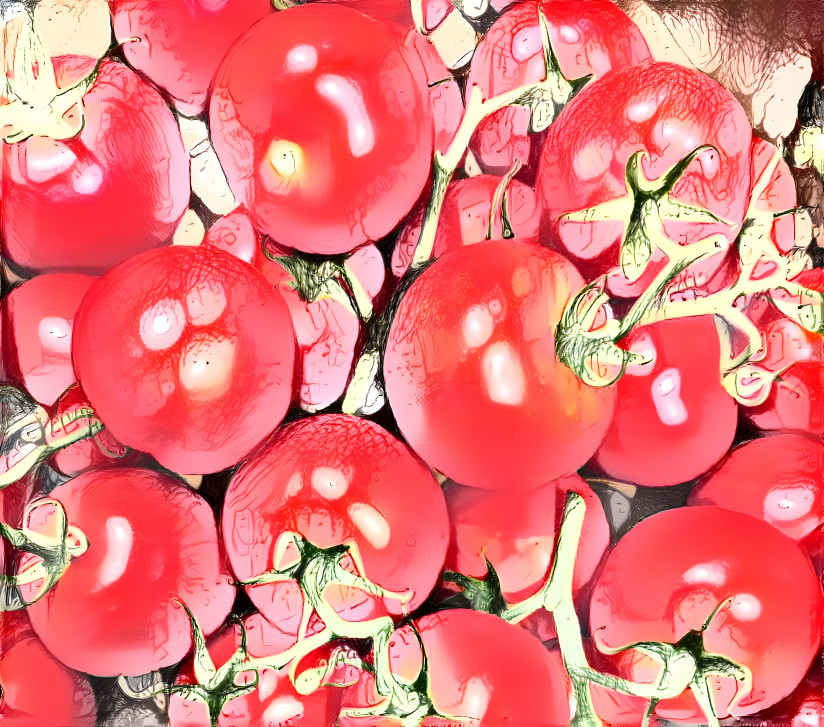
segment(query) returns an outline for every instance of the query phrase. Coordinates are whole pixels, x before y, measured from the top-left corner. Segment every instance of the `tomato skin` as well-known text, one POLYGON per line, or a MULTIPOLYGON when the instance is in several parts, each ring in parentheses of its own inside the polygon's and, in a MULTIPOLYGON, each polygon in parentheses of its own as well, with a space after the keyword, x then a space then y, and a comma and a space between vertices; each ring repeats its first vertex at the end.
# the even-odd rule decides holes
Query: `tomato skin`
POLYGON ((19 381, 36 401, 50 407, 67 388, 76 381, 70 357, 73 319, 84 296, 95 279, 91 276, 63 273, 38 276, 25 282, 13 290, 2 302, 3 315, 8 320, 10 340, 7 347, 14 355, 8 364, 10 370, 17 370, 10 380, 19 381))
POLYGON ((749 514, 772 524, 790 538, 800 541, 824 523, 824 443, 810 435, 787 432, 752 440, 735 447, 715 471, 703 479, 690 494, 689 505, 712 505, 749 514))
POLYGON ((655 356, 649 364, 629 366, 617 385, 616 411, 611 426, 595 456, 595 462, 611 477, 642 486, 668 486, 683 483, 706 472, 724 456, 733 441, 738 419, 738 405, 722 386, 719 368, 720 344, 715 326, 710 315, 668 320, 635 329, 626 339, 626 345, 630 350, 655 356))
MULTIPOLYGON (((735 706, 728 704, 732 693, 728 677, 711 679, 722 690, 714 700, 718 717, 751 715, 789 695, 807 671, 822 641, 822 588, 807 556, 796 543, 768 524, 750 516, 713 507, 688 507, 660 512, 641 521, 622 538, 609 555, 596 582, 590 607, 590 630, 598 649, 609 652, 641 642, 656 641, 674 644, 692 629, 700 629, 717 608, 702 636, 705 650, 747 667, 752 671, 752 691, 735 706)), ((656 711, 662 718, 677 712, 679 720, 701 719, 701 713, 691 696, 684 694, 667 711, 670 700, 660 702, 656 711)), ((634 667, 648 670, 639 656, 634 667)), ((620 658, 634 660, 632 651, 620 658)))
POLYGON ((759 429, 767 431, 785 431, 790 430, 808 432, 820 437, 824 436, 824 362, 816 360, 798 362, 789 367, 773 384, 770 394, 764 403, 755 407, 746 407, 745 413, 749 420, 759 429))
POLYGON ((193 116, 203 112, 207 99, 207 93, 223 57, 239 36, 258 20, 272 12, 270 0, 111 0, 111 11, 115 36, 123 43, 123 50, 126 60, 167 92, 176 108, 186 115, 193 116))
MULTIPOLYGON (((663 255, 656 256, 638 281, 629 282, 619 268, 617 247, 626 224, 619 220, 572 221, 562 216, 626 196, 626 166, 633 153, 645 151, 640 167, 647 176, 656 180, 701 145, 713 145, 695 158, 672 190, 672 199, 708 210, 726 222, 702 223, 664 219, 665 235, 682 246, 718 233, 731 245, 740 231, 750 196, 752 131, 744 110, 728 91, 700 71, 668 63, 647 63, 613 71, 583 88, 551 124, 541 154, 535 190, 543 207, 542 230, 547 239, 574 258, 590 262, 592 278, 610 272, 610 291, 623 297, 636 297, 664 265, 663 255)), ((719 253, 695 264, 689 271, 697 277, 693 287, 706 287, 727 258, 719 253)))
POLYGON ((9 727, 92 727, 96 720, 96 705, 91 685, 85 677, 68 669, 51 656, 33 632, 24 612, 2 612, 0 616, 0 684, 0 721, 9 727), (48 688, 48 699, 44 700, 44 687, 48 688))
MULTIPOLYGON (((276 541, 285 530, 297 532, 320 549, 351 542, 358 544, 367 578, 386 590, 414 592, 405 612, 418 608, 433 588, 445 558, 449 528, 444 497, 432 474, 401 442, 373 422, 342 414, 330 414, 301 419, 282 428, 238 469, 227 490, 222 519, 222 531, 232 569, 239 580, 247 580, 272 568, 276 541)), ((289 627, 282 623, 300 616, 289 605, 297 587, 293 582, 247 587, 248 594, 264 616, 284 630, 297 628, 297 620, 289 627)), ((405 610, 399 599, 373 597, 330 588, 326 592, 338 612, 357 610, 358 618, 387 613, 399 616, 405 610)))
POLYGON ((16 267, 32 273, 54 272, 101 273, 135 253, 166 244, 188 204, 190 195, 189 162, 175 119, 158 92, 122 63, 104 60, 94 84, 84 98, 85 124, 79 135, 61 142, 40 136, 3 147, 3 220, 4 252, 16 267))
POLYGON ((555 357, 554 332, 566 304, 583 283, 571 262, 539 245, 510 241, 490 241, 456 249, 433 263, 408 289, 391 327, 384 358, 384 375, 388 399, 403 437, 428 464, 460 484, 481 488, 517 490, 533 488, 576 470, 594 453, 611 422, 615 397, 614 388, 596 389, 583 383, 555 357))
POLYGON ((157 472, 133 468, 89 471, 57 487, 49 495, 64 506, 69 523, 78 526, 89 539, 89 550, 74 559, 50 594, 27 608, 33 628, 50 652, 61 662, 82 672, 103 676, 140 675, 178 662, 192 646, 190 622, 186 613, 173 599, 183 599, 207 635, 218 628, 230 611, 235 593, 218 546, 215 518, 206 501, 177 480, 157 472))
POLYGON ((345 253, 368 241, 378 240, 392 230, 415 203, 429 177, 435 135, 428 98, 404 59, 397 33, 350 8, 312 3, 268 16, 257 23, 238 42, 224 60, 214 85, 209 115, 213 143, 234 195, 248 208, 257 227, 280 244, 306 252, 324 254, 345 253), (295 107, 312 111, 295 115, 295 107))
POLYGON ((98 280, 90 289, 76 317, 72 352, 76 374, 98 415, 120 442, 150 454, 170 470, 186 474, 215 472, 233 465, 264 439, 284 417, 291 399, 295 354, 294 336, 285 303, 257 271, 228 253, 208 246, 168 248, 136 255, 98 280))
MULTIPOLYGON (((651 56, 641 32, 618 6, 608 0, 592 0, 582 3, 571 0, 553 0, 546 2, 526 1, 516 5, 500 16, 481 40, 473 55, 467 80, 468 95, 473 86, 479 87, 485 99, 545 79, 545 69, 538 12, 542 11, 547 21, 550 40, 562 74, 568 81, 589 76, 600 77, 613 68, 620 68, 650 60, 651 56)), ((517 161, 528 164, 532 143, 529 135, 530 111, 528 107, 512 106, 496 112, 482 122, 475 133, 470 147, 484 170, 504 174, 517 161)))

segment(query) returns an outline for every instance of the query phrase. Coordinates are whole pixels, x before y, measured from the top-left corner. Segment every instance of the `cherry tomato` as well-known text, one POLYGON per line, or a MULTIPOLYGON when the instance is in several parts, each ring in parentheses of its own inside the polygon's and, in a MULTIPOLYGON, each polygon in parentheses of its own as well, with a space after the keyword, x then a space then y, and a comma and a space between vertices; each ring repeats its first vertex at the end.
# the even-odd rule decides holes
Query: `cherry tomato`
MULTIPOLYGON (((373 422, 341 414, 329 414, 299 420, 279 430, 274 437, 242 464, 229 485, 223 509, 222 530, 232 569, 241 582, 256 577, 272 568, 275 550, 283 532, 296 532, 319 549, 353 543, 361 555, 366 578, 388 591, 411 592, 412 598, 406 605, 394 597, 375 598, 355 589, 327 589, 330 601, 340 612, 355 611, 358 619, 388 613, 398 615, 418 607, 432 590, 445 559, 449 526, 443 495, 430 471, 399 441, 373 422)), ((283 629, 295 633, 300 615, 281 605, 293 596, 292 582, 247 587, 247 592, 262 614, 283 629)))
POLYGON ((216 472, 234 464, 261 442, 283 419, 291 398, 295 351, 294 336, 285 303, 256 270, 227 253, 208 246, 167 248, 138 255, 109 272, 92 286, 76 316, 72 354, 77 376, 101 420, 122 443, 150 454, 168 469, 185 474, 216 472))
POLYGON ((611 422, 615 397, 614 388, 594 388, 583 383, 555 357, 554 333, 566 304, 584 283, 573 265, 559 255, 538 245, 512 241, 491 241, 456 249, 436 261, 416 280, 404 296, 390 330, 384 358, 384 375, 388 399, 403 437, 428 464, 455 481, 468 486, 509 490, 530 489, 575 471, 595 452, 611 422))
POLYGON ((396 33, 350 8, 312 3, 267 16, 242 37, 226 57, 216 79, 209 113, 213 144, 234 194, 251 213, 256 226, 282 245, 308 252, 326 254, 348 252, 367 241, 379 239, 391 231, 416 202, 428 178, 433 150, 433 124, 427 96, 404 59, 396 33))
POLYGON ((63 273, 35 277, 16 288, 3 300, 4 317, 8 320, 9 351, 14 353, 14 360, 9 360, 9 370, 16 369, 19 374, 8 379, 19 381, 34 399, 47 406, 53 405, 61 394, 76 380, 71 361, 72 326, 76 312, 84 296, 95 279, 91 276, 63 273))
POLYGON ((616 412, 611 426, 595 456, 595 462, 611 477, 642 486, 667 486, 682 483, 706 472, 724 456, 733 441, 738 419, 738 405, 723 387, 719 370, 719 339, 713 320, 708 315, 689 318, 668 320, 635 329, 625 340, 629 350, 647 355, 651 359, 650 363, 630 365, 617 384, 616 412))
MULTIPOLYGON (((588 76, 600 77, 610 70, 636 64, 650 59, 651 55, 641 32, 618 6, 608 0, 589 0, 583 3, 572 0, 553 0, 542 2, 527 0, 510 8, 498 18, 478 45, 472 58, 466 87, 468 95, 476 85, 485 99, 544 79, 546 75, 539 10, 547 20, 551 46, 563 76, 570 81, 588 76)), ((525 106, 512 106, 496 112, 483 121, 475 132, 470 148, 486 172, 506 173, 517 160, 527 165, 530 155, 530 109, 525 106)))
POLYGON ((121 43, 126 60, 167 92, 176 108, 190 117, 202 112, 206 103, 208 90, 216 74, 220 62, 230 47, 250 26, 273 11, 269 0, 112 0, 111 9, 115 36, 121 43))
MULTIPOLYGON (((27 607, 33 628, 48 650, 63 663, 86 673, 107 676, 144 674, 180 661, 192 646, 191 629, 187 614, 173 599, 183 600, 207 635, 218 628, 230 611, 235 593, 218 546, 215 519, 207 503, 182 483, 160 473, 131 467, 87 472, 57 487, 49 495, 64 507, 69 523, 79 528, 89 540, 89 548, 73 560, 49 594, 27 607)), ((48 529, 54 508, 45 503, 31 511, 29 526, 35 529, 48 529)))
POLYGON ((0 683, 0 720, 9 727, 93 727, 96 720, 96 705, 91 685, 85 677, 70 670, 53 658, 34 634, 24 612, 2 612, 0 616, 0 683), (49 691, 44 699, 44 688, 49 691))
POLYGON ((703 479, 690 495, 689 504, 716 506, 749 514, 770 523, 795 540, 801 540, 824 523, 824 443, 810 435, 788 432, 749 441, 734 448, 715 471, 703 479))
POLYGON ((85 123, 79 135, 62 141, 36 136, 15 144, 3 145, 3 218, 4 254, 17 267, 30 272, 73 272, 99 274, 135 253, 166 244, 189 203, 189 162, 175 119, 158 92, 123 64, 106 60, 101 64, 96 80, 84 98, 85 123))
MULTIPOLYGON (((700 71, 666 63, 649 63, 617 70, 589 84, 571 100, 550 127, 541 155, 535 189, 545 212, 541 223, 545 236, 576 259, 587 261, 592 276, 610 272, 609 289, 618 296, 636 297, 666 263, 662 253, 653 256, 643 275, 631 282, 618 266, 618 245, 630 215, 595 214, 586 220, 572 220, 564 216, 627 197, 626 175, 627 164, 635 152, 644 152, 639 164, 643 176, 656 181, 702 145, 712 146, 696 156, 670 192, 671 200, 706 210, 723 221, 690 220, 675 212, 663 214, 664 235, 683 246, 719 233, 729 248, 740 231, 750 197, 752 129, 743 110, 732 94, 700 71)), ((694 263, 683 277, 694 276, 687 287, 712 289, 711 282, 727 258, 720 253, 694 263)))
POLYGON ((812 433, 820 437, 824 435, 824 361, 810 360, 796 363, 787 368, 773 384, 770 394, 764 403, 754 407, 746 407, 743 412, 755 426, 765 431, 794 430, 812 433))
MULTIPOLYGON (((699 632, 704 651, 749 668, 752 676, 752 691, 731 703, 736 691, 732 677, 709 676, 711 697, 718 717, 751 715, 787 696, 800 683, 820 645, 822 622, 822 590, 808 557, 797 544, 770 525, 751 516, 713 507, 686 507, 657 513, 634 526, 609 554, 595 584, 590 609, 590 631, 597 647, 607 653, 649 641, 676 644, 691 631, 699 632)), ((678 699, 660 701, 655 711, 660 717, 699 722, 704 717, 691 695, 684 693, 678 699)), ((631 649, 618 658, 627 675, 649 682, 660 669, 654 660, 631 649)))

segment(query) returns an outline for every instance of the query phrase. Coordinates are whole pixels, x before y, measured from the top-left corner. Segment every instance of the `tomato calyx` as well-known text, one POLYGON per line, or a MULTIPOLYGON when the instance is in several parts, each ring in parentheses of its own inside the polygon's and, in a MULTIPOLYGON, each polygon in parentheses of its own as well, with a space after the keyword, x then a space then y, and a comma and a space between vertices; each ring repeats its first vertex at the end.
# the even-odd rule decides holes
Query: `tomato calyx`
POLYGON ((14 576, 2 575, 5 584, 19 590, 20 586, 32 586, 41 582, 34 595, 20 600, 20 607, 23 608, 41 599, 58 582, 70 565, 72 560, 84 554, 89 546, 89 540, 79 527, 69 524, 65 510, 59 501, 49 498, 43 498, 29 504, 25 509, 23 528, 17 529, 0 522, 0 535, 16 549, 30 556, 14 576), (44 533, 29 526, 36 516, 43 516, 51 533, 44 533))
MULTIPOLYGON (((484 579, 475 578, 453 571, 445 571, 441 579, 448 583, 453 583, 461 588, 460 598, 469 603, 472 609, 500 616, 506 612, 507 605, 502 593, 499 579, 491 562, 485 557, 488 573, 484 579)), ((448 606, 449 599, 445 602, 448 606)))
MULTIPOLYGON (((0 489, 14 483, 26 475, 38 464, 56 452, 82 439, 96 437, 103 429, 103 425, 75 383, 55 403, 53 416, 24 392, 10 385, 3 384, 0 388, 0 399, 3 408, 2 443, 0 450, 0 489)), ((112 450, 117 443, 112 440, 111 445, 112 450)))

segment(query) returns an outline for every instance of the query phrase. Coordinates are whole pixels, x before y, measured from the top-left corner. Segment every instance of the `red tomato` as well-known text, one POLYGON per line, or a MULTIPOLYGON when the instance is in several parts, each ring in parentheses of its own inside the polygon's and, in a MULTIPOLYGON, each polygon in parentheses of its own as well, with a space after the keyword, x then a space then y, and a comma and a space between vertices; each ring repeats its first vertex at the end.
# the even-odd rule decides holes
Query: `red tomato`
POLYGON ((735 447, 717 469, 701 481, 691 493, 689 503, 697 505, 712 505, 749 514, 770 523, 795 540, 804 538, 824 523, 824 444, 819 439, 800 433, 781 433, 750 441, 735 447))
POLYGON ((16 369, 17 374, 10 380, 19 381, 35 400, 47 406, 53 405, 61 394, 76 380, 71 361, 72 326, 76 312, 84 296, 95 279, 90 276, 71 274, 53 274, 39 276, 25 282, 13 290, 2 302, 3 314, 8 322, 9 350, 14 356, 8 361, 9 375, 16 369))
MULTIPOLYGON (((795 543, 772 526, 750 516, 713 507, 690 507, 660 512, 638 523, 621 539, 609 555, 595 585, 590 608, 590 631, 598 648, 609 653, 643 641, 675 644, 692 631, 699 632, 704 650, 750 669, 753 689, 734 704, 735 686, 731 677, 710 676, 710 692, 718 717, 752 715, 786 697, 801 681, 820 645, 822 622, 822 587, 805 553, 795 543)), ((690 722, 704 719, 692 696, 685 693, 675 700, 661 700, 655 710, 661 717, 690 722)), ((649 682, 660 669, 652 659, 630 649, 616 657, 626 676, 649 682)))
POLYGON ((756 427, 765 431, 792 430, 808 432, 820 437, 824 436, 824 361, 812 360, 797 362, 783 372, 773 384, 770 394, 764 403, 758 406, 744 408, 745 414, 756 427))
POLYGON ((653 359, 650 363, 630 365, 617 384, 616 412, 611 427, 595 456, 595 461, 611 477, 642 486, 666 486, 680 484, 704 473, 720 460, 732 444, 738 420, 738 405, 723 387, 719 370, 720 346, 717 332, 711 316, 668 320, 635 329, 626 339, 626 347, 637 353, 643 353, 653 359))
MULTIPOLYGON (((479 87, 485 99, 525 85, 539 82, 545 78, 545 62, 538 14, 540 10, 547 19, 551 45, 564 78, 572 80, 592 75, 598 78, 611 69, 632 65, 651 59, 650 52, 640 31, 618 6, 608 0, 553 0, 542 2, 528 1, 517 4, 499 17, 478 45, 472 59, 466 86, 468 95, 474 86, 479 87)), ((527 165, 530 155, 530 108, 522 106, 512 106, 494 113, 481 123, 475 133, 470 147, 483 168, 488 171, 505 174, 517 160, 527 165)))
MULTIPOLYGON (((412 592, 411 601, 406 606, 393 597, 378 599, 354 589, 327 589, 327 596, 340 613, 356 611, 358 619, 387 613, 399 615, 417 608, 432 590, 443 564, 448 542, 448 520, 442 492, 430 472, 404 445, 375 423, 337 413, 298 420, 282 429, 238 469, 229 486, 223 508, 222 531, 232 568, 239 580, 248 580, 271 569, 277 540, 285 531, 296 532, 319 549, 354 542, 362 557, 366 578, 388 591, 412 592)), ((295 633, 300 614, 282 606, 295 593, 291 582, 246 587, 248 593, 263 615, 285 631, 295 633)))
MULTIPOLYGON (((448 185, 439 218, 434 240, 432 257, 437 258, 452 248, 476 243, 489 239, 502 239, 504 233, 501 209, 493 210, 495 194, 503 179, 492 175, 479 175, 453 181, 448 185), (491 237, 487 238, 490 230, 490 218, 492 218, 491 237)), ((517 180, 512 180, 506 192, 506 214, 515 238, 528 240, 537 238, 539 218, 539 212, 533 188, 517 180)), ((420 235, 425 209, 421 204, 400 231, 392 257, 392 272, 400 278, 411 264, 420 235)))
POLYGON ((22 142, 3 146, 3 216, 4 254, 18 267, 31 272, 76 272, 99 274, 133 254, 167 243, 190 200, 189 162, 174 116, 156 91, 123 64, 108 60, 102 62, 94 84, 84 97, 85 125, 76 137, 59 141, 36 136, 22 142))
POLYGON ((220 218, 205 232, 203 244, 219 248, 258 268, 263 257, 261 236, 255 229, 248 213, 243 208, 239 208, 220 218))
POLYGON ((612 419, 615 395, 613 388, 593 388, 581 382, 555 355, 554 333, 566 304, 584 283, 572 264, 560 256, 538 245, 512 241, 492 241, 456 249, 436 261, 416 280, 404 296, 391 327, 384 357, 384 375, 388 399, 403 437, 428 464, 463 485, 493 489, 529 489, 571 473, 583 465, 599 445, 612 419))
POLYGON ((169 469, 186 474, 215 472, 233 465, 262 441, 284 417, 291 399, 295 349, 294 336, 285 303, 257 271, 229 254, 207 246, 167 248, 138 255, 109 272, 93 285, 78 312, 74 331, 73 358, 76 374, 98 415, 115 437, 128 446, 147 452, 169 469))
POLYGON ((0 721, 9 727, 93 727, 96 720, 96 708, 94 696, 90 683, 84 676, 75 673, 61 664, 51 656, 32 631, 25 613, 17 612, 0 612, 0 683, 0 721))
MULTIPOLYGON (((288 670, 263 669, 259 671, 257 688, 252 693, 228 701, 218 716, 217 727, 284 727, 333 727, 336 722, 340 693, 335 687, 322 687, 307 695, 298 693, 292 685, 288 670)), ((170 699, 168 712, 170 727, 212 727, 205 703, 186 700, 173 691, 170 699)), ((207 645, 210 656, 217 669, 227 662, 241 645, 239 624, 225 626, 208 640, 207 645)), ((266 631, 273 629, 258 614, 243 619, 247 637, 247 652, 252 659, 279 654, 282 649, 271 650, 265 641, 266 631)), ((175 685, 195 684, 194 669, 190 658, 182 666, 175 681, 175 685)), ((246 672, 235 681, 237 685, 251 684, 255 678, 253 672, 246 672)))
MULTIPOLYGON (((713 146, 694 158, 669 195, 673 200, 707 210, 725 222, 693 221, 664 216, 664 232, 669 239, 683 246, 718 233, 731 245, 740 231, 748 205, 750 192, 752 131, 745 113, 732 94, 700 71, 666 63, 650 63, 617 70, 585 87, 564 109, 551 126, 541 153, 536 189, 545 213, 541 224, 546 236, 576 259, 587 261, 592 277, 610 272, 610 288, 615 295, 630 297, 638 295, 665 264, 663 253, 655 253, 643 276, 630 282, 619 267, 617 247, 630 215, 582 221, 566 219, 567 215, 625 197, 628 193, 626 178, 627 163, 635 152, 644 152, 639 165, 644 176, 656 181, 703 144, 713 146)), ((707 288, 727 258, 719 253, 696 263, 683 276, 691 288, 707 288)))
POLYGON ((285 246, 312 253, 331 254, 347 252, 370 240, 377 240, 390 232, 413 206, 428 179, 433 150, 433 123, 427 95, 404 59, 396 33, 352 9, 319 3, 297 7, 266 17, 243 36, 226 57, 216 79, 209 111, 213 144, 235 196, 248 208, 257 227, 285 246))
MULTIPOLYGON (((57 487, 49 495, 64 507, 70 524, 79 527, 89 540, 89 549, 73 560, 48 595, 27 607, 32 625, 45 646, 60 662, 86 673, 107 676, 144 674, 180 661, 192 645, 190 622, 186 613, 173 599, 183 600, 207 635, 218 628, 230 611, 235 593, 218 546, 214 515, 206 502, 183 484, 161 473, 133 468, 119 468, 87 472, 57 487)), ((29 527, 42 531, 48 528, 53 508, 44 504, 31 512, 29 527)))
POLYGON ((126 60, 168 93, 175 107, 185 115, 193 116, 202 112, 206 103, 208 91, 223 57, 237 38, 257 21, 272 11, 271 0, 111 0, 111 9, 115 36, 121 43, 126 60))
MULTIPOLYGON (((755 212, 785 213, 795 208, 797 203, 795 183, 791 170, 783 158, 779 158, 777 165, 770 176, 768 184, 757 200, 753 200, 755 212)), ((793 214, 784 214, 775 218, 771 234, 773 241, 778 249, 785 254, 792 250, 796 243, 795 218, 793 214)), ((779 153, 774 145, 754 135, 752 143, 752 178, 754 183, 759 179, 774 156, 779 153)))

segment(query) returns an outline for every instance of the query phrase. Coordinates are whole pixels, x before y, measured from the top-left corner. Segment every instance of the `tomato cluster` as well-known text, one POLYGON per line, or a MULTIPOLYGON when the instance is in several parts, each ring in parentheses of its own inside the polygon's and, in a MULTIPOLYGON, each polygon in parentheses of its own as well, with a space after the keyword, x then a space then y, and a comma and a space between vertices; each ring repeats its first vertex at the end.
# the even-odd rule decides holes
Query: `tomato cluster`
POLYGON ((821 718, 824 542, 824 283, 798 210, 792 139, 780 149, 755 133, 736 96, 700 71, 661 61, 630 18, 610 0, 316 0, 41 0, 3 6, 0 211, 3 275, 0 386, 0 718, 11 726, 119 725, 155 718, 172 725, 556 727, 560 725, 809 724, 821 718))

